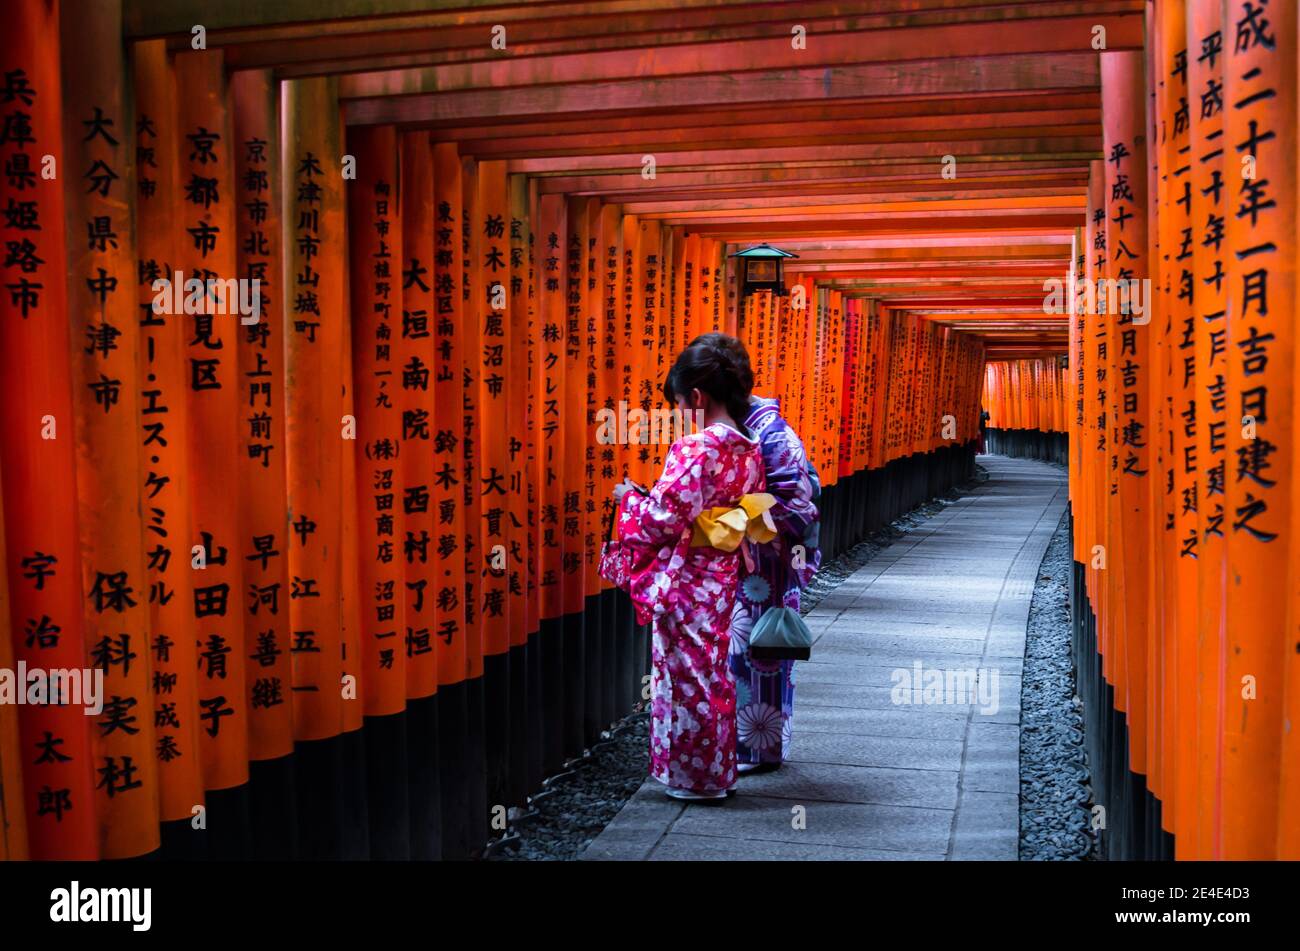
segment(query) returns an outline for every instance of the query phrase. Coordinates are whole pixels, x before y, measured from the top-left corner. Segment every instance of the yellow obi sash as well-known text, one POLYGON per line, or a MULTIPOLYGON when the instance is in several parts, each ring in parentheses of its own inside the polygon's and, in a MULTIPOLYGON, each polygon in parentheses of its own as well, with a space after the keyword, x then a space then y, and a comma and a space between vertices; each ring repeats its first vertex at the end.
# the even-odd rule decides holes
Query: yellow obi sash
POLYGON ((693 535, 691 543, 692 547, 713 547, 726 552, 735 552, 745 538, 760 544, 768 542, 776 537, 777 531, 769 511, 776 503, 775 497, 767 493, 744 494, 736 507, 713 507, 702 512, 693 523, 693 535))

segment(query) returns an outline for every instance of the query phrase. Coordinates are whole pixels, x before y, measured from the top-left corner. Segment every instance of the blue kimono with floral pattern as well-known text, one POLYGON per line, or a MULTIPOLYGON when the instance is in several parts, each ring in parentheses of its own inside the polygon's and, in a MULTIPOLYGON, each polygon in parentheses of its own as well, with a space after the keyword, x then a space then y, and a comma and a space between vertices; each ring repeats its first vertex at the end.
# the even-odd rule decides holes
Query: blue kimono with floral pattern
POLYGON ((801 589, 809 583, 822 558, 817 547, 818 512, 814 502, 814 487, 804 445, 779 414, 778 400, 754 397, 744 425, 759 443, 765 468, 766 488, 778 501, 770 511, 779 533, 774 540, 761 546, 746 542, 749 557, 741 559, 738 597, 733 608, 729 665, 736 682, 737 763, 780 763, 789 755, 794 687, 793 661, 753 661, 747 643, 754 623, 768 607, 786 606, 799 610, 801 589))

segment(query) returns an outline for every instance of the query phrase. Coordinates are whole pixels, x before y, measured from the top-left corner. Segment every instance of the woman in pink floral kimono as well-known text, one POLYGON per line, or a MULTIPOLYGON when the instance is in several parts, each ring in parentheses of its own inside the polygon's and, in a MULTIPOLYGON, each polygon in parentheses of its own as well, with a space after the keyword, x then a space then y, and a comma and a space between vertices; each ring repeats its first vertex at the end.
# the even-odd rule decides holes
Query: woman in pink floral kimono
POLYGON ((745 496, 763 491, 763 466, 757 443, 743 430, 747 394, 733 356, 725 346, 692 344, 682 352, 664 383, 665 396, 684 412, 699 411, 700 431, 684 436, 671 446, 662 476, 649 492, 633 491, 628 482, 616 487, 619 542, 631 561, 624 578, 614 579, 630 592, 641 622, 653 617, 651 697, 650 775, 666 785, 674 799, 723 799, 736 780, 735 687, 728 670, 729 628, 738 582, 739 547, 726 551, 701 538, 698 520, 735 510, 745 496))

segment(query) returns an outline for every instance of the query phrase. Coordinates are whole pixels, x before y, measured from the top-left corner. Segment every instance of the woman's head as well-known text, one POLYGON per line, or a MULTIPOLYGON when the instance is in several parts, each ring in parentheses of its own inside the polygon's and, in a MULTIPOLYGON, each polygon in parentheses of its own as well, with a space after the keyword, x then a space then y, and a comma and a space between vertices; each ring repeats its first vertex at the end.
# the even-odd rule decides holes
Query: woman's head
POLYGON ((742 425, 749 411, 748 403, 753 384, 753 374, 746 348, 739 339, 720 333, 706 333, 692 340, 678 357, 666 378, 663 387, 665 398, 683 411, 708 410, 711 404, 723 408, 737 425, 742 425))

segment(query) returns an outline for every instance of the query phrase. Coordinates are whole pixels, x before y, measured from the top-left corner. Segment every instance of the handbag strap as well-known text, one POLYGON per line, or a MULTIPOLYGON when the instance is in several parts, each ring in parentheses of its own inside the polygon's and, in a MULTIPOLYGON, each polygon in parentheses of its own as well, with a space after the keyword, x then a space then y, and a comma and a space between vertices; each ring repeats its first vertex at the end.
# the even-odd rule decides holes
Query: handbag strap
POLYGON ((615 539, 617 524, 622 501, 614 501, 610 508, 608 522, 607 541, 614 541, 615 539))

